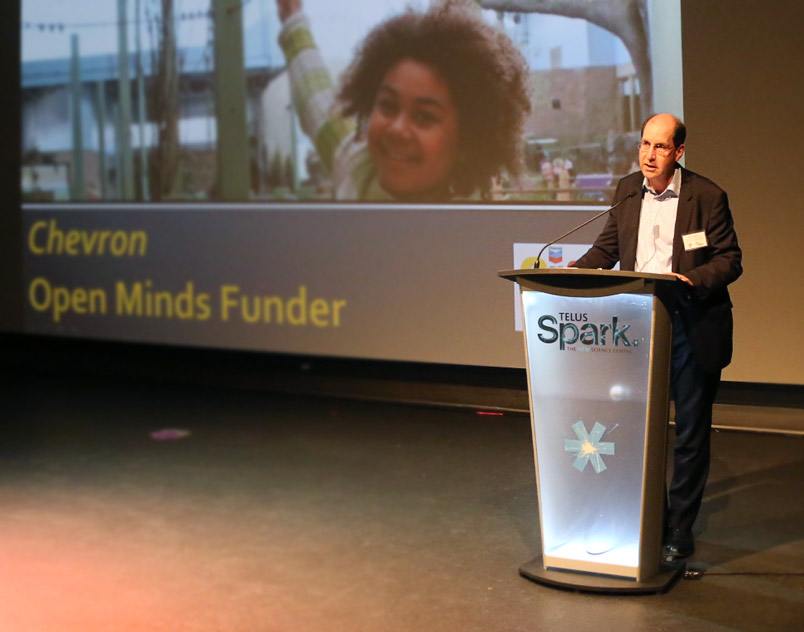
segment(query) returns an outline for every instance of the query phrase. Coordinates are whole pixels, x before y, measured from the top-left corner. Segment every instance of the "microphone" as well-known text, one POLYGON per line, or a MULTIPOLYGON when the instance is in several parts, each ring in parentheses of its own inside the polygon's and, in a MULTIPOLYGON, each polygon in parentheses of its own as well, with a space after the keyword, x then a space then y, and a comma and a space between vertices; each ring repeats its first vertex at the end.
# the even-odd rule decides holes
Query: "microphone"
POLYGON ((566 232, 562 235, 545 244, 539 252, 535 262, 532 267, 535 269, 539 267, 541 261, 541 257, 545 249, 573 233, 595 220, 611 212, 624 202, 629 199, 635 196, 638 192, 632 191, 632 192, 615 204, 607 209, 597 214, 588 220, 566 232))

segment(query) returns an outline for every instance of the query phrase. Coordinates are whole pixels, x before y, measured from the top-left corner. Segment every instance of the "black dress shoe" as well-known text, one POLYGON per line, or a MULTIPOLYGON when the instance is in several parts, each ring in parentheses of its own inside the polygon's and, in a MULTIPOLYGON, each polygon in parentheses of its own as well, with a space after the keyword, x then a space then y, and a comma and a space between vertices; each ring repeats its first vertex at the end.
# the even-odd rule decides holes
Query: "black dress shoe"
POLYGON ((682 529, 675 528, 670 530, 664 548, 664 554, 666 558, 678 559, 688 557, 693 554, 695 549, 694 544, 694 538, 691 531, 682 529))

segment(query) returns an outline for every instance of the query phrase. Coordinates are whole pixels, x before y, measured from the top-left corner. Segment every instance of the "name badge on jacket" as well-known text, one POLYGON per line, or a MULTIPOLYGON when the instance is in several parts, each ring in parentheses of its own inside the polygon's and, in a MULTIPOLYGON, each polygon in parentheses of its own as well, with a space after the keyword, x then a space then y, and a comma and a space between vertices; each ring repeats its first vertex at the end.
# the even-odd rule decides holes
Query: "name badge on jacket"
POLYGON ((708 246, 708 243, 705 231, 698 231, 700 232, 690 233, 682 236, 684 247, 686 251, 694 250, 708 246))

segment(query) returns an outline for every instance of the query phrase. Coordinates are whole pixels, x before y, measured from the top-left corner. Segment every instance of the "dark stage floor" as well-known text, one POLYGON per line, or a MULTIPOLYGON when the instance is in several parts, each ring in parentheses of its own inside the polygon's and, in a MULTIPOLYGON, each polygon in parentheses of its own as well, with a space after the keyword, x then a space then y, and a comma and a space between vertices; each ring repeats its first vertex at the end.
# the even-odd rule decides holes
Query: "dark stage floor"
POLYGON ((804 437, 727 431, 715 432, 713 470, 698 529, 698 551, 689 565, 705 572, 699 580, 682 580, 664 595, 604 596, 553 590, 520 578, 517 567, 539 553, 538 515, 528 418, 524 415, 486 416, 467 411, 218 390, 18 377, 2 386, 3 439, 0 445, 0 628, 3 632, 188 631, 194 632, 471 630, 636 631, 804 630, 804 437), (167 427, 190 431, 183 439, 154 440, 150 433, 167 427))

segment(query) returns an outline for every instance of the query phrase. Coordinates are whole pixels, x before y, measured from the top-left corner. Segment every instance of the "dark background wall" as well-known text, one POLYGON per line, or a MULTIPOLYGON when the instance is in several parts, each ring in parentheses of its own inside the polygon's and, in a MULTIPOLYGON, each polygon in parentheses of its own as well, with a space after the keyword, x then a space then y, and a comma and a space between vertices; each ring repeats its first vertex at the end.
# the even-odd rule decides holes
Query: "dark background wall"
POLYGON ((735 307, 735 358, 723 377, 728 380, 804 384, 804 363, 801 337, 804 296, 802 281, 804 242, 804 197, 799 193, 804 177, 804 124, 802 120, 804 85, 800 78, 802 61, 801 30, 804 23, 804 3, 781 0, 758 2, 748 0, 682 0, 682 22, 685 119, 688 127, 687 166, 715 180, 729 193, 744 257, 744 275, 731 289, 735 307))
POLYGON ((2 139, 0 143, 0 331, 17 330, 21 327, 23 306, 21 301, 22 287, 21 262, 22 258, 20 202, 19 169, 20 140, 19 123, 19 75, 20 71, 19 60, 20 31, 19 8, 16 2, 0 2, 0 83, 2 87, 2 106, 0 110, 2 139))

